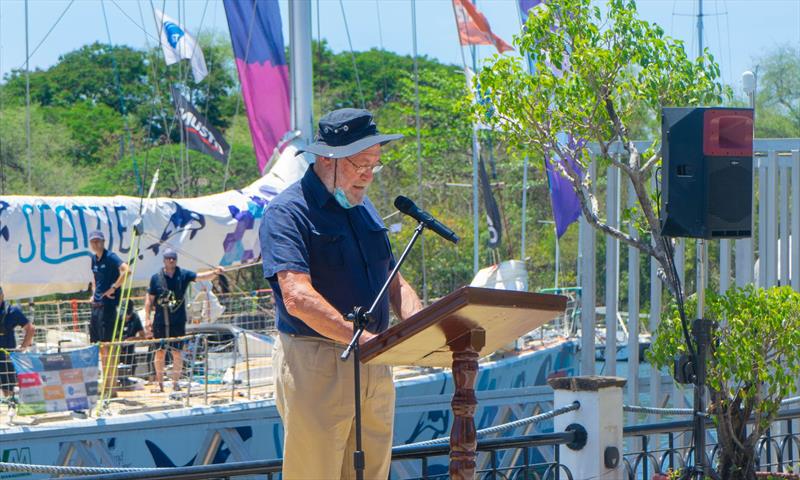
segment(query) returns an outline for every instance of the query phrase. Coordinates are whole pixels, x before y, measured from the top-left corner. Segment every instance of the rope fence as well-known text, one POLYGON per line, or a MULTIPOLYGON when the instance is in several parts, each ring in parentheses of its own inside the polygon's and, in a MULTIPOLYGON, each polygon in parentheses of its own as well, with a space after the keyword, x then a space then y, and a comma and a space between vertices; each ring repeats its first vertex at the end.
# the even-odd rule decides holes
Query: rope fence
MULTIPOLYGON (((576 401, 569 405, 565 406, 539 414, 503 424, 482 429, 476 432, 476 438, 480 438, 489 435, 515 429, 519 427, 546 421, 566 413, 580 409, 580 403, 576 401)), ((450 436, 405 445, 405 447, 417 447, 439 445, 450 441, 450 436)))

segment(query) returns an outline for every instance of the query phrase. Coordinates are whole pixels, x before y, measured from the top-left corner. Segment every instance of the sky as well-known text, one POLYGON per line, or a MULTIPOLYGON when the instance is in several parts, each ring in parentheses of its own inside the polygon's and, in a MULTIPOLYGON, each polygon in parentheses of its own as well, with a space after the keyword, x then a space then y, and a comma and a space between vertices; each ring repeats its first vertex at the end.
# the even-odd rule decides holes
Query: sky
MULTIPOLYGON (((30 68, 47 68, 58 61, 59 56, 94 41, 109 42, 141 48, 157 44, 151 4, 164 9, 169 16, 181 19, 189 33, 212 30, 228 35, 222 0, 97 0, 28 0, 30 68)), ((755 68, 757 58, 780 44, 800 45, 800 0, 704 0, 704 42, 721 65, 723 81, 737 88, 743 71, 755 68)), ((308 0, 313 2, 312 34, 327 40, 335 52, 349 51, 347 31, 343 23, 342 6, 346 16, 353 48, 357 51, 380 47, 403 54, 412 54, 412 29, 411 0, 333 0, 308 0)), ((459 66, 462 62, 450 0, 416 0, 416 11, 419 53, 459 66)), ((642 18, 660 25, 668 35, 683 40, 693 55, 697 50, 697 0, 640 0, 637 4, 642 18)), ((24 0, 0 0, 0 76, 25 65, 25 33, 24 0)), ((487 17, 495 33, 510 43, 520 27, 515 0, 477 0, 478 7, 487 17)), ((286 0, 280 0, 285 38, 288 44, 288 13, 286 0)), ((479 47, 479 58, 485 58, 493 54, 492 47, 479 47)))

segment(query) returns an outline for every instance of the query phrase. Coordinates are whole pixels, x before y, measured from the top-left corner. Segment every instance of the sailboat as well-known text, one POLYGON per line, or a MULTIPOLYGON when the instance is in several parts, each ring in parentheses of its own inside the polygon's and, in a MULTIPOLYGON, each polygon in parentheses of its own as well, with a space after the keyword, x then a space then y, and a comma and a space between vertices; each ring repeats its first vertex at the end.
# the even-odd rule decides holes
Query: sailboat
MULTIPOLYGON (((183 199, 118 197, 4 197, 0 206, 0 227, 9 233, 0 240, 0 279, 8 299, 84 291, 89 280, 87 231, 97 228, 106 232, 108 248, 137 264, 132 285, 142 285, 159 264, 161 251, 168 246, 182 252, 181 265, 198 270, 215 264, 233 267, 255 263, 260 256, 257 227, 270 200, 284 188, 301 177, 309 162, 296 154, 298 147, 310 140, 312 130, 311 51, 311 2, 290 1, 291 70, 292 98, 292 129, 301 132, 288 141, 263 177, 243 188, 205 197, 183 199), (130 247, 134 231, 141 238, 138 252, 130 247)), ((194 325, 195 340, 189 344, 190 376, 185 394, 147 394, 136 388, 102 404, 99 415, 88 417, 69 411, 22 417, 15 399, 0 411, 0 448, 5 458, 34 464, 130 467, 167 467, 282 457, 282 426, 274 403, 271 376, 269 333, 223 324, 194 325)), ((550 377, 576 374, 576 342, 559 337, 546 340, 528 337, 511 346, 505 354, 484 360, 476 384, 481 406, 475 416, 478 429, 527 416, 552 408, 552 394, 545 382, 550 377)), ((453 389, 452 377, 447 369, 402 368, 395 371, 397 402, 395 422, 395 445, 407 444, 448 435, 451 426, 450 399, 453 389)), ((413 462, 395 462, 392 475, 401 478, 419 475, 419 465, 413 462)), ((427 474, 447 473, 446 459, 430 462, 427 474)), ((44 348, 69 350, 70 343, 45 342, 44 348)), ((548 424, 541 424, 508 434, 529 433, 548 424)), ((533 453, 544 459, 552 455, 545 450, 533 453)), ((146 357, 147 348, 137 352, 146 357)))

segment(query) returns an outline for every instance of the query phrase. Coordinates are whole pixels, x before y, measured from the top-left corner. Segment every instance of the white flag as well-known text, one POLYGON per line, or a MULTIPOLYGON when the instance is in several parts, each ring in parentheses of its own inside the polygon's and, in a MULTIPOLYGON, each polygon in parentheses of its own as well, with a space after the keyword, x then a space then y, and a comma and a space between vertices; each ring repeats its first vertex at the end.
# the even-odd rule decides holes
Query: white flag
POLYGON ((156 19, 156 24, 160 31, 160 41, 162 49, 167 65, 171 65, 183 59, 189 59, 191 64, 194 80, 198 83, 206 77, 208 72, 203 53, 195 38, 190 35, 179 23, 159 10, 154 8, 154 12, 156 19))

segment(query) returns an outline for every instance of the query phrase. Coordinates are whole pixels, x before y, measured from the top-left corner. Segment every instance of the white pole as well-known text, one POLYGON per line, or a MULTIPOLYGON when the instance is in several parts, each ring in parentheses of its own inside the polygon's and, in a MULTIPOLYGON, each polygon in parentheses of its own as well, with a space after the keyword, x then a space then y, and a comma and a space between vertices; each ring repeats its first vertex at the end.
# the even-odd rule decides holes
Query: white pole
POLYGON ((528 176, 528 168, 529 158, 527 154, 526 154, 523 161, 523 174, 522 197, 521 208, 522 212, 521 217, 521 232, 520 255, 519 259, 524 262, 525 260, 526 232, 527 202, 528 176))
MULTIPOLYGON (((595 375, 595 320, 596 316, 595 275, 596 267, 595 263, 596 255, 596 232, 586 219, 582 214, 579 221, 583 232, 580 247, 582 253, 581 258, 581 342, 580 371, 581 375, 595 375)), ((592 179, 596 178, 596 158, 592 155, 588 174, 592 179)), ((593 188, 596 182, 592 182, 593 188)))
MULTIPOLYGON (((616 364, 617 348, 617 328, 619 273, 619 240, 606 234, 606 272, 605 321, 606 333, 605 366, 604 375, 613 376, 617 374, 616 364)), ((607 169, 606 212, 608 225, 615 228, 619 226, 620 173, 618 168, 612 166, 607 169)))
MULTIPOLYGON (((752 234, 756 233, 753 231, 750 238, 738 239, 735 242, 735 279, 737 287, 742 287, 752 282, 753 276, 753 239, 752 234)), ((747 71, 742 74, 742 80, 743 88, 749 98, 750 107, 755 109, 756 84, 757 80, 753 72, 747 71)), ((755 179, 756 163, 753 158, 753 179, 755 179)), ((751 230, 753 225, 751 222, 751 230)))
MULTIPOLYGON (((639 405, 639 318, 640 304, 639 300, 640 290, 640 265, 639 250, 632 246, 628 246, 628 330, 629 334, 628 343, 628 378, 632 380, 628 385, 628 401, 634 405, 639 405)), ((629 208, 634 208, 637 203, 637 197, 632 182, 628 182, 628 195, 627 204, 629 208)), ((629 234, 634 238, 638 238, 638 232, 636 227, 632 222, 629 226, 629 234)))
POLYGON ((313 124, 313 91, 312 80, 313 76, 311 44, 312 36, 312 14, 310 1, 289 1, 290 33, 291 78, 292 116, 292 129, 301 131, 301 139, 307 144, 312 140, 315 130, 313 124))
POLYGON ((557 226, 554 225, 555 241, 555 275, 554 288, 559 288, 559 282, 560 260, 560 253, 559 240, 557 230, 557 226))
POLYGON ((791 216, 791 272, 790 270, 791 285, 795 291, 800 291, 800 151, 793 150, 791 160, 791 185, 792 193, 791 216))

